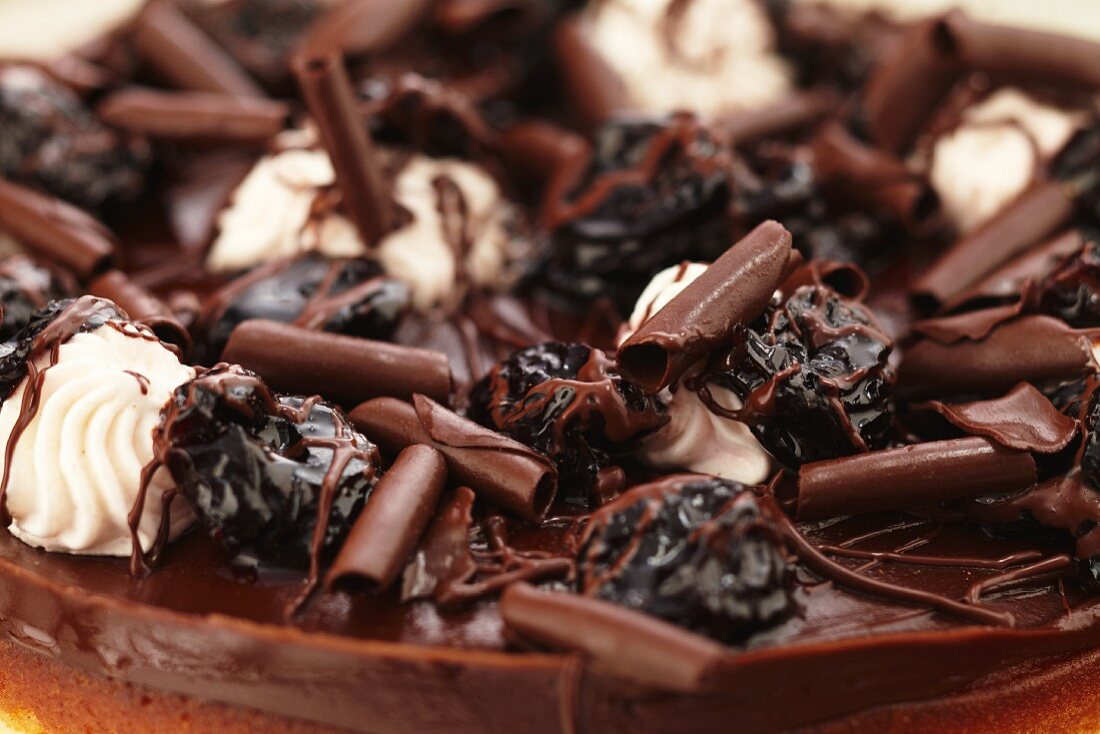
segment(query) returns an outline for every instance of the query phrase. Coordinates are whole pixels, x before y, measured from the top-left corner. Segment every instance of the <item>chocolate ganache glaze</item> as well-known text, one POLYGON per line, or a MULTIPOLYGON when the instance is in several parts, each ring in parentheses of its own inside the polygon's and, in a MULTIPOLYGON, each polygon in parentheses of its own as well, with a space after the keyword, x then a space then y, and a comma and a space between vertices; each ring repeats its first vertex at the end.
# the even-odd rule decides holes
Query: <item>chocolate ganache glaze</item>
POLYGON ((183 700, 248 718, 250 730, 326 732, 517 732, 1042 731, 1096 728, 1100 637, 1100 219, 1096 43, 949 13, 910 21, 815 3, 740 0, 574 1, 152 0, 104 37, 61 60, 0 57, 0 517, 0 716, 30 717, 43 731, 181 731, 191 716, 92 722, 75 699, 50 708, 11 680, 27 659, 156 701, 183 700))

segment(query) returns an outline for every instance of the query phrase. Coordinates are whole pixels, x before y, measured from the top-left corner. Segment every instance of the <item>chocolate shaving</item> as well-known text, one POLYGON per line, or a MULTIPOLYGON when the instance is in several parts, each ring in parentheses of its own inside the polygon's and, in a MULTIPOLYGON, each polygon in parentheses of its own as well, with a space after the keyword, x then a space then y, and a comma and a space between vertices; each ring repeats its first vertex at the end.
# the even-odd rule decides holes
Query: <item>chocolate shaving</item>
POLYGON ((260 374, 268 384, 280 391, 297 394, 322 393, 344 406, 352 406, 374 397, 386 396, 411 399, 414 394, 421 393, 435 400, 449 403, 453 384, 447 356, 440 352, 320 331, 267 320, 248 320, 234 328, 223 354, 223 360, 239 364, 260 374))
POLYGON ((540 591, 527 584, 513 584, 504 593, 500 602, 500 612, 507 628, 521 637, 552 649, 579 652, 591 658, 595 665, 613 675, 668 691, 697 692, 706 686, 716 665, 726 654, 726 648, 706 638, 644 614, 610 603, 570 594, 540 591))
POLYGON ((943 344, 953 344, 964 340, 977 341, 984 339, 997 327, 1017 317, 1022 313, 1025 304, 1022 299, 1014 303, 916 322, 912 327, 913 332, 930 338, 943 344))
POLYGON ((36 254, 71 270, 82 279, 86 279, 108 267, 114 260, 116 253, 116 238, 100 222, 82 210, 61 200, 32 190, 0 178, 0 228, 36 254))
POLYGON ((797 512, 799 521, 816 521, 850 515, 903 510, 995 494, 1006 494, 1027 489, 1037 481, 1034 458, 1027 452, 1012 450, 983 437, 967 437, 907 446, 803 465, 799 474, 797 512))
POLYGON ((550 460, 506 436, 489 430, 450 411, 422 395, 415 395, 412 404, 392 398, 377 398, 366 402, 354 409, 349 416, 354 425, 392 456, 411 444, 429 444, 445 455, 452 478, 471 487, 484 498, 526 519, 537 520, 544 516, 556 493, 556 473, 550 460))
POLYGON ((929 118, 961 75, 962 66, 951 51, 938 21, 930 20, 912 26, 880 63, 868 81, 863 106, 864 119, 871 137, 879 146, 896 155, 903 153, 910 147, 929 118))
POLYGON ((469 532, 472 521, 472 509, 476 497, 474 491, 466 487, 459 487, 440 501, 441 509, 436 515, 403 573, 401 601, 442 596, 459 580, 471 577, 476 571, 475 563, 469 551, 469 532))
POLYGON ((160 339, 179 348, 181 353, 185 354, 190 350, 192 343, 191 336, 172 311, 165 303, 141 286, 133 282, 124 272, 117 270, 109 270, 89 283, 88 292, 92 295, 110 300, 122 308, 132 320, 148 327, 160 339))
POLYGON ((365 126, 357 110, 357 101, 341 56, 331 53, 326 55, 297 57, 293 64, 300 88, 308 108, 317 125, 322 142, 332 161, 344 208, 356 226, 364 243, 370 246, 396 227, 396 214, 389 187, 365 126))
POLYGON ((729 249, 679 294, 647 320, 620 348, 618 358, 622 373, 649 394, 655 394, 675 381, 695 362, 728 340, 737 325, 751 322, 762 312, 789 269, 788 261, 791 251, 791 234, 775 221, 767 221, 760 225, 729 249))
POLYGON ((927 307, 952 300, 1003 264, 1056 232, 1066 224, 1074 210, 1073 196, 1067 185, 1057 180, 1045 180, 1033 184, 986 223, 954 244, 922 276, 913 287, 914 296, 927 307))
POLYGON ((937 219, 939 212, 938 198, 928 183, 909 170, 904 163, 889 154, 860 142, 835 121, 824 125, 810 142, 815 174, 825 188, 836 196, 858 207, 885 211, 895 218, 910 232, 927 232, 937 219))
POLYGON ((1016 26, 994 25, 976 21, 961 12, 956 11, 948 14, 940 23, 939 32, 952 51, 968 68, 1016 83, 1034 83, 1080 87, 1092 89, 1100 88, 1100 45, 1080 37, 1052 33, 1016 26))
POLYGON ((309 56, 326 54, 335 52, 351 56, 357 56, 389 49, 415 29, 426 16, 433 4, 433 0, 353 0, 338 3, 316 22, 312 26, 300 45, 300 53, 309 56))
POLYGON ((264 92, 240 66, 168 0, 154 0, 148 3, 135 22, 133 38, 137 53, 161 75, 183 89, 221 93, 246 97, 265 97, 264 92))
POLYGON ((259 143, 270 139, 284 128, 290 112, 289 105, 284 102, 207 92, 166 92, 129 86, 112 93, 98 104, 97 113, 105 123, 132 133, 171 140, 259 143))
POLYGON ((779 287, 785 298, 789 298, 801 286, 827 286, 845 298, 861 302, 870 290, 870 280, 860 267, 853 263, 815 259, 797 266, 779 287))
POLYGON ((740 111, 718 119, 714 124, 724 135, 729 145, 734 146, 761 138, 791 133, 807 127, 818 121, 834 110, 838 102, 835 94, 828 90, 821 89, 794 93, 771 105, 758 110, 740 111))
POLYGON ((1096 330, 1076 330, 1057 319, 1046 316, 1024 316, 998 326, 978 342, 964 339, 953 343, 928 339, 919 342, 906 352, 899 368, 898 393, 911 399, 932 396, 969 394, 976 395, 998 395, 1022 381, 1041 383, 1045 381, 1077 378, 1096 368, 1092 353, 1092 342, 1096 330))
POLYGON ((497 152, 512 173, 525 180, 546 186, 545 201, 556 202, 563 198, 569 188, 579 180, 592 157, 591 145, 584 137, 548 122, 531 120, 518 123, 504 130, 497 139, 497 152))
POLYGON ((970 435, 984 436, 1007 448, 1046 454, 1056 453, 1068 446, 1078 432, 1077 421, 1057 410, 1046 396, 1029 383, 1020 383, 1003 397, 992 400, 953 404, 933 400, 924 406, 940 414, 952 424, 970 435))
POLYGON ((375 487, 366 505, 355 522, 327 576, 326 583, 330 590, 337 586, 344 587, 354 581, 368 581, 380 589, 385 590, 395 581, 432 517, 447 477, 446 464, 443 455, 427 445, 413 445, 403 450, 375 487))
POLYGON ((578 16, 560 22, 554 34, 554 52, 569 97, 580 118, 579 122, 588 130, 592 130, 615 117, 631 110, 632 105, 628 91, 623 81, 589 41, 586 30, 578 16))

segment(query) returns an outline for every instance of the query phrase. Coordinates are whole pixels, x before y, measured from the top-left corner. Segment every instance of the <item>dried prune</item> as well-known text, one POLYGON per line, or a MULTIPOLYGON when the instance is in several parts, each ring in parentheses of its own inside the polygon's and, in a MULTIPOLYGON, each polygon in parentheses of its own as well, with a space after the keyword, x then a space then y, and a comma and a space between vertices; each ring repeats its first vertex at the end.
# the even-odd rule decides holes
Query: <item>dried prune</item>
POLYGON ((15 255, 3 259, 0 263, 0 307, 2 311, 2 321, 0 325, 0 341, 6 341, 12 338, 27 325, 35 311, 46 306, 48 302, 73 296, 76 287, 71 279, 58 272, 22 256, 15 255))
POLYGON ((200 329, 205 335, 206 356, 212 361, 221 353, 233 329, 241 322, 250 319, 267 319, 287 323, 296 322, 311 328, 373 339, 388 339, 408 309, 410 297, 407 285, 386 276, 375 261, 361 258, 332 260, 315 253, 309 253, 299 257, 265 266, 245 274, 228 284, 210 299, 201 317, 200 329))
POLYGON ((787 618, 797 609, 792 590, 792 575, 773 524, 762 511, 755 495, 737 482, 718 479, 703 479, 678 483, 667 480, 633 489, 592 515, 583 535, 578 560, 578 591, 620 604, 727 642, 736 643, 787 618))
POLYGON ((642 435, 661 426, 666 421, 663 407, 613 370, 613 362, 599 350, 580 344, 545 343, 514 352, 508 359, 496 366, 473 388, 467 413, 470 418, 490 428, 503 432, 551 458, 559 469, 559 499, 574 504, 587 505, 597 501, 596 490, 600 470, 610 465, 614 455, 627 449, 642 435))
POLYGON ((319 399, 273 395, 257 376, 236 366, 221 365, 178 388, 163 415, 156 437, 174 480, 191 501, 212 537, 238 557, 297 567, 310 563, 311 543, 324 494, 331 493, 331 509, 325 518, 326 527, 321 552, 327 558, 345 537, 372 489, 378 473, 379 455, 375 445, 351 428, 338 408, 319 399))
POLYGON ((85 207, 96 207, 111 200, 130 199, 140 192, 144 184, 144 170, 148 160, 148 147, 140 141, 127 140, 101 123, 74 92, 34 69, 16 66, 0 70, 0 174, 19 182, 38 186, 61 198, 85 207))
POLYGON ((681 114, 664 119, 633 119, 611 122, 597 133, 593 154, 579 180, 557 201, 550 202, 552 229, 542 247, 541 260, 533 270, 535 283, 550 298, 574 310, 603 297, 611 297, 625 314, 655 273, 684 260, 713 260, 728 248, 731 241, 727 207, 731 195, 729 154, 691 115, 681 114))
POLYGON ((895 375, 888 362, 892 341, 875 323, 870 311, 860 304, 843 298, 828 286, 802 286, 785 301, 774 303, 754 324, 737 328, 731 351, 713 357, 698 385, 709 408, 725 416, 729 411, 707 399, 706 386, 712 383, 734 391, 745 405, 731 417, 747 423, 765 448, 790 469, 803 463, 886 447, 893 425, 892 389, 895 375))
POLYGON ((1059 317, 1075 328, 1089 328, 1100 326, 1100 245, 1089 241, 1078 251, 1066 259, 1051 273, 1037 283, 1032 297, 1037 311, 1059 317))

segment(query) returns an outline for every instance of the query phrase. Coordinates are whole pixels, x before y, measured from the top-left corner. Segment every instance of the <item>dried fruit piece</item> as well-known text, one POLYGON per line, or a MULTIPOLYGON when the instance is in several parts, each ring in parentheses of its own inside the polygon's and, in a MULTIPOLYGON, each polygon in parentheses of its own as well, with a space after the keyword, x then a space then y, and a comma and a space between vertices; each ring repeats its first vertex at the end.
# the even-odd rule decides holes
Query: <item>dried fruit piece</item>
POLYGON ((1094 242, 1087 242, 1081 249, 1066 259, 1050 274, 1037 283, 1032 297, 1037 311, 1059 317, 1074 328, 1088 328, 1100 326, 1100 245, 1094 242))
POLYGON ((85 207, 96 207, 110 200, 134 198, 144 186, 144 169, 148 161, 147 145, 139 141, 128 141, 101 123, 74 92, 34 69, 17 66, 0 70, 0 174, 18 182, 36 185, 61 198, 85 207))
POLYGON ((376 447, 349 426, 339 409, 316 398, 274 396, 256 375, 236 366, 221 365, 177 389, 163 417, 156 440, 164 447, 165 462, 173 478, 194 505, 211 536, 241 559, 257 559, 290 566, 306 566, 311 558, 311 538, 328 492, 332 503, 320 553, 330 555, 346 535, 372 489, 378 473, 379 457, 376 447))
POLYGON ((875 323, 870 310, 858 303, 845 299, 827 286, 801 286, 784 302, 775 304, 751 326, 738 328, 731 351, 714 357, 697 386, 703 399, 715 413, 747 423, 765 448, 787 467, 796 468, 803 463, 882 448, 888 444, 893 422, 891 397, 895 374, 888 361, 893 342, 875 323), (732 390, 743 402, 744 408, 731 412, 706 397, 708 383, 732 390))
POLYGON ((28 324, 35 311, 46 306, 51 301, 70 297, 75 291, 75 285, 70 279, 51 269, 22 256, 16 255, 5 258, 0 264, 0 305, 2 316, 0 324, 0 342, 11 339, 28 324))
POLYGON ((664 408, 613 370, 612 361, 599 350, 583 345, 550 342, 519 350, 495 368, 472 389, 468 417, 488 427, 503 432, 551 458, 559 469, 559 499, 573 504, 586 505, 599 500, 597 489, 601 470, 609 466, 614 455, 632 446, 636 438, 665 424, 664 408))
POLYGON ((792 592, 792 575, 773 524, 761 510, 755 495, 740 484, 725 479, 668 480, 635 488, 593 514, 585 531, 578 559, 578 588, 579 592, 627 606, 727 642, 738 642, 787 618, 797 609, 792 592))

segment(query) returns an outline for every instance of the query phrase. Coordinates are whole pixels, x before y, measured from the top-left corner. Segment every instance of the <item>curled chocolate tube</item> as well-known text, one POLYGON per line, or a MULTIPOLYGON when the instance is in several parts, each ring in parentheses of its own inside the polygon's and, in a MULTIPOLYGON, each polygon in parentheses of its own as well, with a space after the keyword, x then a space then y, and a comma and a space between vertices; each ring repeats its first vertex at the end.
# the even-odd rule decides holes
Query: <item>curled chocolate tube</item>
POLYGON ((97 107, 98 116, 108 124, 140 135, 173 140, 194 140, 228 142, 262 142, 273 137, 284 128, 290 112, 289 105, 285 102, 208 92, 169 92, 133 87, 127 87, 114 92, 102 100, 97 107))
POLYGON ((734 146, 763 137, 783 134, 802 129, 818 121, 835 109, 839 101, 831 90, 814 90, 797 92, 771 105, 758 110, 739 111, 715 120, 714 127, 724 135, 729 144, 734 146))
POLYGON ((237 326, 231 334, 222 356, 225 361, 239 364, 256 372, 275 389, 290 393, 305 394, 321 393, 346 406, 352 406, 374 397, 387 396, 409 399, 419 393, 445 403, 451 401, 452 375, 446 355, 440 352, 319 331, 267 320, 248 320, 237 326))
POLYGON ((899 367, 897 387, 899 395, 909 399, 958 395, 999 395, 1021 382, 1039 383, 1049 380, 1076 379, 1097 368, 1092 352, 1092 342, 1098 335, 1096 330, 1074 330, 1060 320, 1046 316, 1023 316, 997 325, 979 340, 963 338, 946 343, 942 336, 921 340, 906 352, 899 367))
POLYGON ((655 394, 679 378, 687 368, 728 339, 737 325, 750 322, 762 313, 773 293, 793 267, 790 233, 777 222, 767 221, 758 226, 728 250, 694 281, 649 319, 619 348, 618 359, 622 373, 649 394, 655 394))
POLYGON ((800 521, 817 521, 848 515, 903 510, 994 494, 1005 494, 1026 489, 1037 481, 1035 462, 1030 453, 1006 448, 987 438, 975 436, 913 445, 806 464, 799 472, 797 516, 800 521))
POLYGON ((596 666, 614 675, 664 690, 694 692, 704 688, 727 651, 722 645, 663 621, 611 603, 572 594, 540 591, 527 584, 519 583, 507 587, 500 600, 500 612, 507 628, 536 643, 553 649, 579 652, 590 658, 596 666))
POLYGON ((447 477, 446 463, 442 453, 426 445, 413 445, 402 450, 392 465, 376 486, 364 508, 352 527, 326 578, 327 588, 342 587, 357 582, 365 582, 383 590, 391 586, 398 576, 432 518, 447 477))
POLYGON ((632 107, 625 84, 591 44, 579 16, 559 22, 554 38, 554 52, 569 95, 584 127, 593 130, 616 116, 630 111, 632 107))
POLYGON ((939 210, 938 198, 929 184, 911 171, 901 161, 877 148, 862 143, 845 130, 838 122, 824 124, 809 145, 813 154, 815 175, 820 179, 824 187, 838 197, 873 210, 884 210, 898 220, 908 231, 927 232, 936 221, 939 210))
POLYGON ((299 56, 294 59, 293 65, 303 97, 320 133, 321 140, 331 159, 341 193, 343 206, 356 227, 364 243, 370 246, 396 226, 396 214, 389 185, 357 108, 357 102, 342 57, 335 52, 316 56, 299 56))
POLYGON ((917 305, 929 309, 955 298, 1003 264, 1061 229, 1070 218, 1074 210, 1073 191, 1065 182, 1051 179, 1037 182, 1023 192, 989 221, 951 246, 916 282, 912 289, 917 305))
POLYGON ((412 404, 392 398, 377 398, 366 402, 351 411, 349 418, 353 424, 387 453, 394 454, 413 444, 427 444, 440 451, 446 459, 451 477, 457 482, 467 485, 485 499, 526 519, 537 520, 544 516, 556 493, 556 473, 550 460, 504 435, 493 432, 418 394, 412 404))
POLYGON ((137 53, 161 75, 183 89, 214 92, 249 97, 265 97, 265 93, 237 63, 187 18, 173 3, 166 0, 154 0, 147 4, 135 22, 133 37, 137 53))
POLYGON ((114 235, 97 220, 79 208, 61 200, 0 178, 0 228, 36 254, 71 270, 82 279, 87 279, 109 267, 115 258, 117 244, 114 235))
POLYGON ((109 270, 90 282, 87 289, 90 294, 113 301, 127 313, 131 319, 148 327, 163 341, 176 346, 186 355, 193 343, 190 334, 167 305, 139 284, 135 283, 124 273, 118 270, 109 270))

